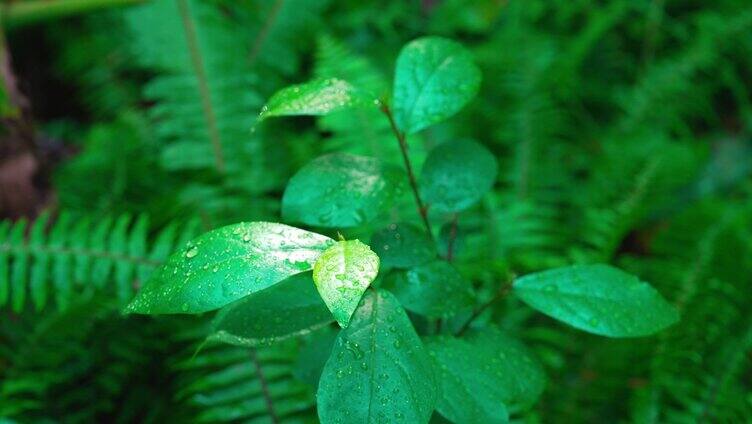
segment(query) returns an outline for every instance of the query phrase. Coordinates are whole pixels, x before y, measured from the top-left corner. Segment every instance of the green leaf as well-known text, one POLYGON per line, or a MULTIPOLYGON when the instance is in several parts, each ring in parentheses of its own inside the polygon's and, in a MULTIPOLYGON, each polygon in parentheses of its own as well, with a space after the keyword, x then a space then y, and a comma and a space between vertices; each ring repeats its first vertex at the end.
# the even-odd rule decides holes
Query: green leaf
POLYGON ((260 119, 277 116, 310 115, 324 115, 329 113, 354 107, 371 105, 375 107, 379 104, 376 99, 359 90, 346 81, 333 78, 310 81, 303 84, 287 87, 275 93, 261 110, 260 119))
POLYGON ((402 50, 397 60, 394 85, 394 113, 397 124, 401 130, 408 134, 417 132, 424 128, 442 121, 458 112, 477 94, 480 85, 481 75, 470 54, 466 49, 456 42, 438 37, 423 37, 408 43, 402 50))
POLYGON ((321 376, 317 395, 319 417, 323 423, 385 423, 389 422, 428 423, 438 395, 431 362, 409 319, 397 300, 389 292, 369 290, 356 311, 350 325, 341 331, 321 376))
POLYGON ((465 141, 443 143, 432 150, 424 163, 420 179, 421 191, 425 201, 430 207, 432 211, 441 212, 457 212, 468 208, 480 200, 484 194, 490 190, 495 182, 498 168, 496 159, 485 147, 477 143, 465 140, 465 141))
POLYGON ((679 318, 678 313, 653 287, 637 278, 618 269, 605 265, 576 265, 527 275, 514 282, 514 290, 515 294, 531 307, 545 314, 585 331, 605 336, 616 337, 635 337, 653 334, 677 322, 679 318))
POLYGON ((314 388, 318 387, 319 381, 325 365, 331 353, 336 338, 339 332, 329 325, 317 331, 306 337, 307 341, 301 349, 293 371, 296 378, 309 384, 314 388))
POLYGON ((282 214, 285 220, 302 223, 313 226, 338 228, 358 226, 374 219, 388 208, 400 191, 402 174, 397 168, 383 164, 378 159, 348 154, 339 153, 321 156, 308 164, 292 177, 285 190, 282 201, 282 214))
POLYGON ((320 254, 334 242, 328 237, 281 224, 264 222, 251 222, 231 225, 208 232, 190 242, 181 250, 172 254, 163 267, 154 274, 128 306, 126 312, 155 314, 166 313, 197 313, 217 309, 241 298, 269 287, 293 275, 310 270, 320 254))
POLYGON ((387 288, 395 294, 405 308, 415 313, 429 317, 447 317, 472 307, 474 303, 474 297, 470 286, 452 265, 445 261, 437 260, 432 262, 420 265, 409 270, 393 273, 385 282, 387 288))
POLYGON ((379 258, 369 247, 358 240, 339 241, 329 248, 319 257, 314 266, 313 279, 321 297, 340 325, 345 328, 365 291, 378 274, 379 266, 379 258))
POLYGON ((332 322, 332 316, 316 290, 310 273, 301 273, 293 276, 268 288, 245 297, 221 309, 213 321, 213 332, 208 339, 244 346, 255 346, 268 344, 296 336, 307 334, 332 322))
POLYGON ((507 407, 517 409, 530 407, 541 394, 545 385, 545 375, 540 365, 521 343, 503 334, 493 327, 488 327, 478 332, 472 332, 462 339, 449 336, 439 336, 426 339, 426 348, 434 361, 441 389, 437 409, 442 415, 454 422, 461 423, 501 423, 509 421, 507 407))
POLYGON ((431 261, 432 259, 436 258, 437 253, 432 243, 424 231, 412 224, 404 223, 392 224, 374 233, 371 239, 371 245, 373 249, 379 256, 384 267, 407 268, 431 261))

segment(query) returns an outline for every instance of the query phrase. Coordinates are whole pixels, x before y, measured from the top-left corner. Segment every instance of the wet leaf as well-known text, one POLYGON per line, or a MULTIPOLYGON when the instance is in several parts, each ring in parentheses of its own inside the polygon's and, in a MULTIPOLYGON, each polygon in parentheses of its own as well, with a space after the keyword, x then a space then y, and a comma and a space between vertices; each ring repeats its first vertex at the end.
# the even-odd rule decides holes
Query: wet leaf
POLYGON ((605 336, 616 337, 635 337, 653 334, 677 322, 679 318, 676 310, 653 287, 633 276, 611 266, 600 265, 578 265, 550 270, 524 276, 514 282, 514 292, 527 304, 538 311, 585 331, 605 336))
POLYGON ((429 154, 423 166, 420 178, 421 191, 425 201, 433 212, 456 212, 464 210, 478 202, 486 192, 491 189, 495 181, 498 167, 497 162, 493 154, 480 144, 467 140, 455 142, 448 142, 435 147, 429 154))
POLYGON ((442 121, 458 112, 477 94, 480 85, 481 75, 470 54, 466 49, 456 42, 441 37, 423 37, 410 42, 402 49, 397 60, 394 84, 394 113, 397 124, 401 130, 408 134, 417 132, 424 128, 442 121))
POLYGON ((307 115, 321 115, 358 106, 378 106, 376 99, 359 90, 346 81, 334 78, 317 80, 284 88, 273 95, 262 109, 260 119, 278 116, 307 115))
POLYGON ((286 188, 282 201, 282 213, 285 220, 313 226, 342 228, 356 226, 369 222, 388 209, 399 192, 403 176, 399 169, 383 164, 378 159, 348 154, 341 153, 322 156, 307 164, 292 177, 286 188))
POLYGON ((292 276, 281 282, 263 290, 252 294, 226 306, 219 311, 213 322, 213 332, 208 338, 236 345, 253 346, 267 344, 295 336, 305 335, 334 321, 332 316, 316 290, 310 272, 292 276))
POLYGON ((426 234, 424 230, 412 224, 406 223, 395 224, 388 226, 374 233, 371 239, 371 245, 373 249, 380 257, 382 266, 386 267, 407 268, 431 261, 436 258, 437 253, 431 241, 426 234))
POLYGON ((393 422, 416 423, 427 423, 432 413, 438 395, 431 362, 409 319, 397 300, 389 292, 369 290, 356 311, 349 327, 343 329, 338 337, 320 380, 317 397, 319 418, 324 423, 389 423, 393 422))
POLYGON ((362 296, 365 291, 378 274, 379 266, 379 258, 368 246, 357 240, 339 241, 329 248, 319 257, 314 266, 313 279, 321 297, 340 325, 346 327, 362 296))
POLYGON ((180 250, 171 255, 164 266, 151 277, 127 308, 125 312, 157 314, 166 313, 197 313, 217 309, 243 297, 266 288, 296 274, 311 270, 315 261, 334 241, 327 237, 282 224, 263 222, 251 222, 231 225, 208 232, 190 242, 180 250))
POLYGON ((394 293, 404 307, 410 311, 422 315, 435 318, 451 316, 463 310, 471 308, 474 303, 474 296, 469 284, 452 265, 445 261, 435 260, 435 261, 417 266, 406 271, 401 271, 394 273, 387 279, 385 287, 394 293))
POLYGON ((517 409, 529 407, 537 400, 545 386, 545 375, 541 366, 521 343, 505 335, 493 327, 489 327, 477 332, 472 332, 462 339, 449 336, 439 336, 426 339, 426 348, 433 360, 441 389, 437 409, 442 415, 454 422, 463 423, 503 423, 508 421, 508 412, 507 407, 517 409))

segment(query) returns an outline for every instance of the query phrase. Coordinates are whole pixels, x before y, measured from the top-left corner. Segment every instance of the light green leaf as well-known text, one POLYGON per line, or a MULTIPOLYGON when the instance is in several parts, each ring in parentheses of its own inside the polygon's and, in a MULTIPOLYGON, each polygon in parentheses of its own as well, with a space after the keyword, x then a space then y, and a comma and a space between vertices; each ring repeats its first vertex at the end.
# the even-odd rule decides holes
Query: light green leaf
POLYGON ((677 312, 653 287, 637 278, 618 269, 605 265, 577 265, 527 275, 514 282, 514 293, 534 309, 582 330, 605 336, 616 337, 635 337, 653 334, 677 322, 679 318, 677 312))
POLYGON ((437 409, 443 416, 457 423, 503 423, 508 421, 507 407, 517 410, 529 407, 537 400, 545 386, 545 375, 540 365, 521 343, 503 334, 494 327, 488 327, 478 332, 472 332, 462 339, 449 336, 432 337, 426 340, 426 348, 434 361, 441 389, 437 409))
POLYGON ((341 331, 321 377, 317 394, 319 419, 324 423, 389 423, 393 422, 416 423, 428 423, 438 395, 431 362, 409 319, 397 300, 389 292, 369 290, 356 311, 350 325, 341 331))
POLYGON ((491 152, 481 145, 471 141, 463 141, 443 143, 432 150, 424 163, 420 179, 421 191, 426 202, 432 211, 441 212, 456 212, 466 209, 480 200, 484 194, 490 190, 495 182, 498 168, 496 159, 491 152))
POLYGON ((378 159, 348 154, 339 153, 321 156, 308 164, 292 177, 285 190, 282 201, 282 214, 286 221, 299 222, 312 226, 345 228, 356 226, 369 222, 388 209, 399 192, 403 178, 402 172, 397 168, 383 164, 378 159))
POLYGON ((190 242, 181 250, 172 254, 164 266, 151 277, 127 308, 126 312, 154 314, 169 313, 197 313, 217 309, 243 297, 266 288, 296 274, 311 270, 315 261, 334 241, 327 237, 282 224, 263 222, 251 222, 231 225, 208 232, 190 242))
POLYGON ((332 322, 333 317, 317 292, 312 279, 311 273, 307 272, 290 277, 283 281, 259 292, 254 293, 226 306, 219 311, 213 322, 213 332, 208 339, 244 346, 255 346, 272 343, 292 337, 307 334, 332 322))
POLYGON ((424 128, 442 121, 458 112, 477 94, 480 85, 481 75, 470 54, 466 49, 456 42, 438 37, 423 37, 408 43, 402 50, 397 60, 394 85, 394 113, 397 124, 401 130, 408 134, 417 132, 424 128))
POLYGON ((436 258, 437 253, 431 241, 423 230, 412 224, 404 223, 392 224, 374 233, 371 239, 371 245, 373 249, 379 256, 383 267, 407 268, 431 261, 436 258))
POLYGON ((314 266, 313 279, 321 297, 340 325, 345 328, 365 291, 378 274, 379 266, 379 258, 369 247, 358 240, 339 241, 329 248, 319 257, 314 266))
POLYGON ((404 307, 412 312, 429 317, 437 318, 450 316, 472 307, 474 303, 474 296, 469 284, 452 265, 445 261, 437 260, 429 263, 423 264, 406 271, 394 272, 385 282, 387 288, 394 293, 404 307))
POLYGON ((276 116, 310 115, 323 115, 333 112, 359 106, 378 106, 377 100, 356 88, 346 81, 333 78, 320 79, 298 85, 287 87, 275 93, 261 110, 260 119, 264 119, 276 116))

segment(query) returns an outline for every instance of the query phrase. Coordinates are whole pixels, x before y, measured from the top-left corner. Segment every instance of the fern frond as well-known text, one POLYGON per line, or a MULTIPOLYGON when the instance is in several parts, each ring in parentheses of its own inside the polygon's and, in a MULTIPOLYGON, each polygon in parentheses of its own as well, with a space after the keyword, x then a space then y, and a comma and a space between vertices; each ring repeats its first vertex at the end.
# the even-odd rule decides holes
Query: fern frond
POLYGON ((148 218, 142 215, 136 218, 126 215, 95 220, 86 217, 78 219, 63 212, 53 224, 49 225, 49 215, 43 215, 30 225, 24 219, 13 224, 8 221, 0 222, 0 306, 10 303, 14 311, 22 312, 29 296, 37 311, 43 309, 53 295, 59 309, 66 309, 73 298, 82 292, 111 290, 121 302, 127 301, 155 268, 178 246, 188 241, 197 231, 197 223, 193 222, 185 226, 169 225, 156 236, 153 245, 148 243, 148 218))
POLYGON ((176 361, 173 368, 178 374, 178 390, 175 400, 186 403, 199 411, 195 418, 195 422, 226 422, 230 421, 257 422, 316 422, 315 413, 312 409, 315 403, 312 387, 296 379, 292 373, 297 357, 298 347, 295 340, 256 349, 244 348, 222 344, 207 347, 194 357, 192 350, 176 361))
POLYGON ((237 27, 232 25, 215 4, 193 0, 157 0, 129 11, 127 18, 135 38, 134 47, 138 60, 145 66, 160 73, 147 84, 144 93, 146 98, 157 103, 150 110, 159 137, 169 142, 162 154, 163 166, 169 170, 208 169, 214 168, 219 172, 238 171, 261 160, 260 144, 254 140, 250 131, 255 121, 254 112, 260 109, 264 99, 253 89, 255 78, 248 65, 247 58, 248 47, 237 27))

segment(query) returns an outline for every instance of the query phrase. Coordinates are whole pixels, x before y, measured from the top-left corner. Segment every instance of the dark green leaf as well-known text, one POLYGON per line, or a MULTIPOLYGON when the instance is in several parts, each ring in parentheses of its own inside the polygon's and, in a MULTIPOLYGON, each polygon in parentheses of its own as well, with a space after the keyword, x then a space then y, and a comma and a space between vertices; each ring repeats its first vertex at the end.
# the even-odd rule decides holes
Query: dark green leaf
POLYGON ((358 106, 369 106, 377 107, 378 101, 359 90, 346 81, 331 78, 316 80, 298 85, 287 87, 275 93, 261 110, 260 119, 277 116, 306 115, 323 115, 336 111, 358 106))
POLYGON ((441 336, 430 338, 426 341, 426 347, 435 363, 441 389, 437 409, 443 416, 457 423, 493 423, 508 422, 507 406, 517 409, 531 406, 540 395, 545 385, 545 375, 542 368, 521 343, 504 335, 492 326, 478 332, 474 332, 462 339, 449 336, 441 336))
POLYGON ((294 373, 297 378, 309 384, 314 387, 318 387, 320 377, 324 367, 331 353, 338 331, 331 326, 327 326, 307 336, 307 343, 302 347, 294 368, 294 373))
POLYGON ((321 297, 339 324, 343 327, 347 326, 353 313, 365 291, 378 274, 379 266, 379 258, 369 247, 358 240, 339 241, 329 248, 319 257, 314 266, 313 279, 321 297))
POLYGON ((395 119, 400 129, 409 135, 424 128, 442 121, 458 112, 477 94, 480 85, 481 75, 470 54, 466 49, 456 42, 438 37, 424 37, 408 43, 402 50, 397 60, 394 85, 394 109, 395 119))
POLYGON ((369 290, 356 311, 349 327, 342 330, 322 374, 317 395, 319 417, 323 423, 385 423, 389 422, 428 423, 438 395, 431 362, 409 319, 397 300, 389 292, 369 290))
POLYGON ((514 282, 514 291, 523 301, 536 310, 569 324, 579 329, 604 336, 617 337, 635 337, 653 334, 677 322, 678 313, 653 287, 637 278, 618 269, 605 265, 576 265, 527 275, 514 282))
POLYGON ((432 211, 441 212, 456 212, 466 209, 480 200, 485 193, 491 189, 495 181, 497 172, 497 162, 493 154, 480 144, 466 140, 462 141, 443 143, 432 150, 424 163, 420 179, 421 190, 425 201, 430 207, 432 211))
POLYGON ((291 276, 312 269, 314 262, 334 241, 324 236, 281 224, 264 222, 251 222, 231 225, 208 232, 190 242, 181 250, 172 254, 165 265, 153 275, 125 310, 129 312, 157 314, 162 313, 197 313, 217 309, 252 293, 262 290, 291 276))
POLYGON ((473 293, 469 284, 457 271, 452 265, 445 261, 436 260, 410 269, 392 274, 386 281, 386 287, 395 294, 405 308, 415 313, 430 317, 444 317, 453 315, 465 309, 472 307, 474 300, 473 293))
POLYGON ((437 253, 432 243, 424 231, 412 224, 404 223, 399 224, 391 224, 387 227, 374 233, 371 239, 371 245, 373 249, 379 256, 383 267, 409 268, 430 261, 435 258, 437 253))
POLYGON ((322 227, 352 227, 371 221, 390 206, 399 189, 402 179, 402 173, 398 169, 382 164, 378 159, 348 154, 329 154, 313 160, 292 177, 286 188, 282 201, 282 214, 286 220, 322 227))
POLYGON ((245 297, 221 309, 213 321, 213 332, 208 338, 236 345, 253 346, 267 344, 295 336, 307 334, 332 322, 333 317, 317 292, 310 273, 301 273, 293 276, 268 288, 245 297))

